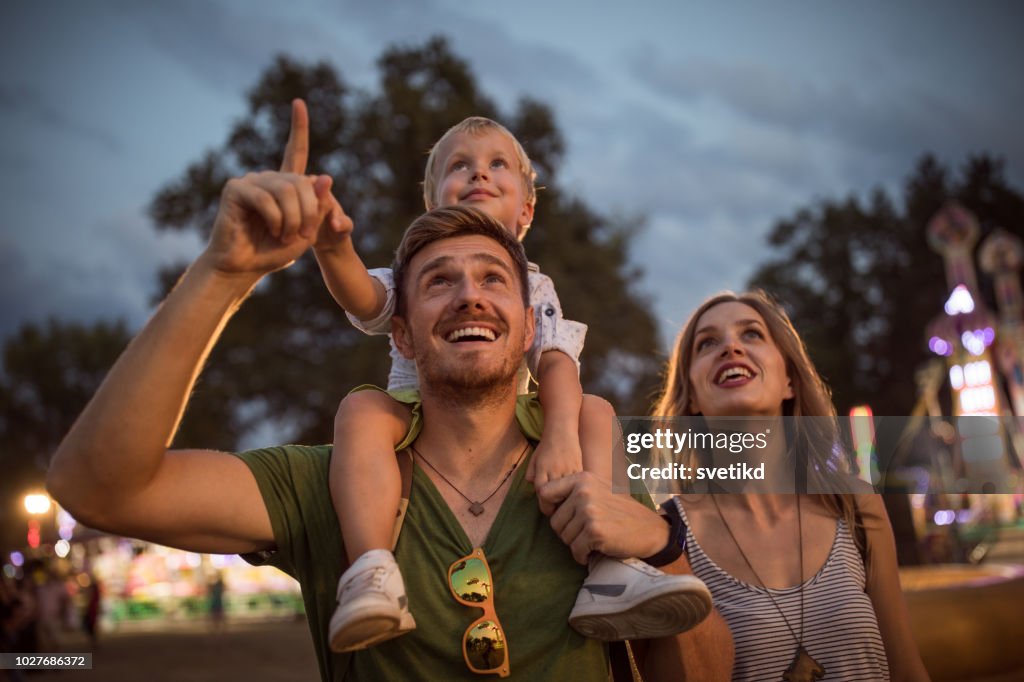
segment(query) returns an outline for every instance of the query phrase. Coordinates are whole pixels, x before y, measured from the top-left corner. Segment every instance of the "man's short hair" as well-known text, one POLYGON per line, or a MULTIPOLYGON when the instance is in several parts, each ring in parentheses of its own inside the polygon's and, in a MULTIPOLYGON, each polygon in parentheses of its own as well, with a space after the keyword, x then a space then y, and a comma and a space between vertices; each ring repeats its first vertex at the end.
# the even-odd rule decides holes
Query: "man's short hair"
POLYGON ((493 130, 506 135, 511 140, 517 158, 518 168, 525 190, 526 204, 533 205, 536 200, 536 172, 528 155, 518 140, 506 127, 486 117, 473 116, 467 118, 448 129, 430 150, 426 165, 423 183, 423 196, 427 211, 438 207, 439 178, 443 170, 440 165, 444 160, 439 158, 438 151, 450 138, 457 134, 480 135, 493 130))
POLYGON ((508 253, 519 276, 521 293, 524 306, 529 306, 528 265, 524 248, 498 221, 482 211, 473 207, 454 205, 429 211, 419 217, 408 227, 396 252, 395 260, 392 266, 396 288, 396 315, 405 315, 405 281, 410 263, 416 254, 427 246, 437 241, 463 236, 478 235, 488 237, 499 243, 508 253))

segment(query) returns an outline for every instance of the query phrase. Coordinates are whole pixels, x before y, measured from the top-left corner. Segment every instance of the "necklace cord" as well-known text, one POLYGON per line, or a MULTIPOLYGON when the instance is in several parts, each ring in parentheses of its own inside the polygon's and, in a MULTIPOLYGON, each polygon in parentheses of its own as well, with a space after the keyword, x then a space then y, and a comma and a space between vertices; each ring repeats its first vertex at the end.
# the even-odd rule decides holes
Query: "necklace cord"
POLYGON ((422 460, 425 464, 439 476, 457 493, 473 506, 477 505, 482 506, 496 494, 516 470, 522 461, 530 447, 530 443, 528 440, 524 448, 510 469, 490 494, 484 499, 479 501, 475 501, 471 499, 456 486, 411 444, 410 447, 415 456, 422 460))
POLYGON ((770 600, 799 646, 802 646, 802 637, 804 629, 804 577, 802 533, 802 517, 800 507, 800 494, 796 495, 798 522, 798 546, 800 567, 799 571, 800 575, 799 591, 800 597, 800 636, 794 631, 780 606, 776 601, 770 590, 754 568, 751 562, 742 548, 720 508, 715 495, 711 494, 712 501, 725 528, 751 573, 765 591, 770 600))

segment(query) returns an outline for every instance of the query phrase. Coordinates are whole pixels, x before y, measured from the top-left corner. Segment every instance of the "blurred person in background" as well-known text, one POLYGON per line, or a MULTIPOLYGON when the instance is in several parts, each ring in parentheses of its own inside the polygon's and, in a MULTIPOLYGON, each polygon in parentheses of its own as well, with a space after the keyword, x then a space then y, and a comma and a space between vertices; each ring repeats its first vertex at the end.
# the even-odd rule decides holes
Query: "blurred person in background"
POLYGON ((219 632, 223 631, 225 624, 225 601, 226 585, 224 580, 222 571, 217 571, 213 581, 209 584, 207 593, 208 599, 208 612, 211 629, 215 632, 219 632))
POLYGON ((88 583, 82 592, 84 599, 81 620, 82 629, 89 639, 91 650, 96 650, 98 641, 98 621, 101 613, 102 599, 102 587, 96 576, 87 573, 88 583))
POLYGON ((66 622, 65 618, 70 602, 68 592, 64 583, 52 568, 46 568, 40 574, 42 582, 37 586, 37 597, 39 613, 38 625, 40 650, 44 652, 59 652, 61 647, 61 632, 66 622))

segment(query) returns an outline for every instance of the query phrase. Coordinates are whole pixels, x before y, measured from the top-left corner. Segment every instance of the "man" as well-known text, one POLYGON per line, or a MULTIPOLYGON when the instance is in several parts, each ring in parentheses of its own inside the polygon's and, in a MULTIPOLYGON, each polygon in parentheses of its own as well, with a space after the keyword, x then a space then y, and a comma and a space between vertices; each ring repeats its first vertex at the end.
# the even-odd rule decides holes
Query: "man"
MULTIPOLYGON (((227 183, 208 246, 122 355, 55 455, 48 482, 53 495, 85 524, 198 552, 270 554, 270 561, 300 578, 323 679, 464 678, 485 672, 531 679, 605 678, 607 662, 602 644, 571 632, 565 621, 583 576, 582 561, 592 550, 619 557, 655 555, 668 544, 668 527, 655 513, 584 474, 548 483, 539 494, 558 509, 549 522, 540 513, 521 469, 530 444, 524 433, 539 415, 516 400, 514 375, 534 330, 524 297, 521 246, 488 233, 486 226, 408 248, 399 265, 400 308, 393 327, 398 348, 417 361, 421 375, 422 417, 412 430, 419 467, 412 471, 410 503, 396 551, 400 564, 412 564, 409 594, 412 610, 427 617, 416 632, 355 655, 330 655, 323 640, 344 556, 327 486, 328 448, 275 448, 236 455, 209 451, 167 451, 199 369, 227 321, 263 276, 291 264, 314 242, 317 231, 345 218, 329 193, 330 178, 305 176, 308 122, 304 105, 297 101, 282 171, 251 174, 227 183)), ((651 642, 646 668, 654 676, 678 678, 685 662, 705 679, 728 674, 729 635, 715 615, 686 635, 651 642)), ((450 222, 453 216, 428 214, 417 221, 450 222)), ((466 209, 444 209, 465 222, 466 209)), ((684 558, 667 569, 688 572, 684 558)))

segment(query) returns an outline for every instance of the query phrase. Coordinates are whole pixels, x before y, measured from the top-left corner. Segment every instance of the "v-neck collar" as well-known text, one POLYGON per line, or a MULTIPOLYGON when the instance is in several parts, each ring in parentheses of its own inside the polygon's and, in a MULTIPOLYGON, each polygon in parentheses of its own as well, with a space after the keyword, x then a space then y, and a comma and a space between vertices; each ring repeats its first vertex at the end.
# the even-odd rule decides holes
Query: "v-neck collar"
MULTIPOLYGON (((453 530, 462 549, 468 554, 477 547, 471 542, 462 524, 425 470, 421 467, 414 456, 412 473, 414 482, 419 481, 423 492, 430 496, 444 518, 445 523, 453 530)), ((536 444, 530 439, 529 444, 530 451, 520 463, 512 478, 508 491, 503 500, 481 547, 486 554, 491 554, 494 542, 508 512, 510 505, 514 504, 514 498, 525 483, 525 473, 534 454, 536 444)), ((414 504, 410 498, 409 504, 414 504)), ((412 498, 416 493, 411 493, 412 498)))

